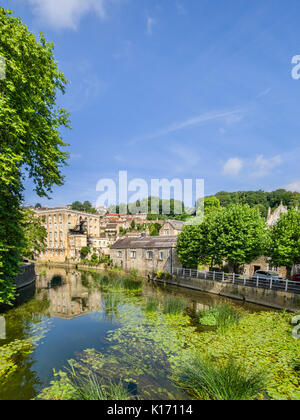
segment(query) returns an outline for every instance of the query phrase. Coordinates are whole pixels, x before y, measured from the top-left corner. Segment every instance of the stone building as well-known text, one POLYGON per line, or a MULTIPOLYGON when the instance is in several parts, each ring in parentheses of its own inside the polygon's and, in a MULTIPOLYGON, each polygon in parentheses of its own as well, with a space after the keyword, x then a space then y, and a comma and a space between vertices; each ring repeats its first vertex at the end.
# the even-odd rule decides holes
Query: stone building
POLYGON ((266 222, 268 227, 271 227, 276 224, 279 220, 282 214, 284 214, 288 213, 288 209, 286 206, 285 207, 281 201, 281 205, 272 212, 271 208, 269 208, 267 220, 267 222, 266 222))
MULTIPOLYGON (((70 320, 76 317, 101 310, 102 299, 100 290, 96 289, 90 289, 82 284, 82 277, 79 272, 74 271, 66 272, 58 268, 47 270, 47 274, 38 275, 36 281, 36 287, 38 294, 38 299, 49 299, 50 305, 48 309, 50 316, 70 320)), ((89 281, 89 276, 87 273, 86 277, 89 281)))
POLYGON ((70 208, 44 208, 42 209, 35 209, 35 213, 42 221, 47 231, 47 245, 45 251, 41 252, 38 260, 41 262, 54 262, 61 263, 70 260, 79 260, 81 248, 88 246, 93 247, 97 247, 101 251, 103 245, 106 249, 107 242, 100 242, 106 238, 101 238, 101 217, 100 215, 71 210, 70 208))
POLYGON ((185 224, 185 223, 181 221, 171 220, 167 220, 162 226, 159 233, 159 236, 178 236, 182 230, 185 224))
POLYGON ((143 234, 139 237, 128 237, 119 240, 110 247, 110 256, 114 264, 122 268, 127 271, 135 269, 142 275, 159 271, 172 273, 173 268, 181 267, 176 254, 176 246, 177 236, 155 237, 150 237, 143 234))
POLYGON ((275 267, 270 264, 270 259, 266 257, 263 256, 258 258, 250 264, 245 265, 244 268, 243 274, 247 275, 248 276, 253 276, 255 272, 259 270, 276 272, 280 277, 286 278, 287 274, 287 270, 286 267, 275 267))

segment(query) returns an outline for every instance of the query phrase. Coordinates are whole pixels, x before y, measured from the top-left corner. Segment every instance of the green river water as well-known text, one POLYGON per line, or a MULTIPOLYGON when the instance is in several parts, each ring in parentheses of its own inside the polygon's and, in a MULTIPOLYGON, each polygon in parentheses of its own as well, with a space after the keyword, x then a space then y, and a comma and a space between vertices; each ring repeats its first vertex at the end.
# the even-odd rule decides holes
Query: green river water
MULTIPOLYGON (((157 314, 147 312, 147 303, 150 299, 159 302, 157 313, 162 303, 169 295, 184 298, 186 302, 185 314, 189 316, 191 325, 196 325, 195 334, 200 334, 208 327, 201 327, 194 321, 197 311, 209 308, 227 299, 209 294, 160 285, 150 285, 144 282, 140 291, 112 290, 97 280, 105 274, 84 272, 57 268, 38 268, 36 284, 22 291, 14 308, 1 313, 0 349, 20 339, 32 342, 32 351, 18 356, 16 360, 16 370, 0 381, 0 400, 27 400, 37 398, 42 389, 48 386, 54 377, 54 370, 58 371, 68 366, 68 360, 72 359, 88 361, 105 379, 123 380, 137 397, 143 399, 188 399, 188 396, 176 388, 170 377, 170 367, 167 357, 158 344, 166 338, 158 325, 157 314), (107 356, 106 365, 98 362, 107 356)), ((233 303, 238 306, 242 306, 249 311, 262 311, 268 309, 261 307, 238 302, 233 303)), ((163 315, 158 319, 163 323, 163 315)), ((172 353, 172 341, 169 346, 172 353)))

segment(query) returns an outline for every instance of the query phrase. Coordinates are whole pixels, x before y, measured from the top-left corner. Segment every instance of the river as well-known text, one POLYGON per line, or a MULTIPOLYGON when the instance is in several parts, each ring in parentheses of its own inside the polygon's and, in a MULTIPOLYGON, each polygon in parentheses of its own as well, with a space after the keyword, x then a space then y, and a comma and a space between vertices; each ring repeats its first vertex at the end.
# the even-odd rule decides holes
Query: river
MULTIPOLYGON (((42 389, 48 386, 54 377, 54 372, 68 367, 68 359, 81 359, 84 355, 94 353, 110 357, 110 365, 101 371, 106 378, 122 380, 127 376, 127 382, 141 399, 187 399, 188 397, 175 387, 170 377, 170 366, 163 353, 149 340, 142 339, 142 334, 148 331, 150 336, 155 326, 145 308, 149 300, 161 302, 171 295, 186 300, 185 314, 189 316, 191 324, 196 327, 195 334, 200 334, 208 327, 200 327, 195 320, 197 311, 207 309, 228 299, 213 295, 171 287, 150 285, 144 282, 140 291, 110 290, 98 278, 103 278, 103 273, 82 272, 70 269, 39 267, 35 285, 23 290, 18 298, 17 305, 1 314, 2 324, 6 328, 0 335, 0 348, 17 340, 28 340, 33 344, 32 353, 18 355, 16 361, 17 369, 0 382, 0 400, 27 400, 37 398, 42 389)), ((235 305, 242 306, 249 311, 263 311, 267 308, 236 301, 235 305)))

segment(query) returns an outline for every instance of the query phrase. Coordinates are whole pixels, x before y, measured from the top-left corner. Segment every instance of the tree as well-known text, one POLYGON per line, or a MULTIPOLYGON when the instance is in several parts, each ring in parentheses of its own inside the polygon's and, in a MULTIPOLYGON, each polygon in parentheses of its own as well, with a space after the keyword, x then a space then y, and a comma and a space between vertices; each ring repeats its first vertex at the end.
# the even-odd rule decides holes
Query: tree
POLYGON ((80 253, 81 259, 85 259, 89 254, 91 251, 90 247, 88 246, 84 247, 82 247, 80 253))
POLYGON ((88 201, 83 202, 83 203, 79 201, 76 201, 72 203, 72 210, 84 212, 94 214, 98 214, 98 211, 94 208, 93 208, 92 204, 88 201))
POLYGON ((200 261, 200 250, 202 238, 201 225, 186 225, 178 236, 176 250, 179 259, 182 264, 185 268, 197 268, 200 261))
POLYGON ((182 233, 179 235, 177 249, 179 257, 183 265, 189 264, 187 267, 195 268, 199 263, 205 264, 209 263, 210 267, 221 266, 224 262, 228 263, 235 272, 239 271, 240 265, 247 264, 264 253, 266 242, 266 229, 264 221, 261 217, 257 209, 252 209, 247 205, 232 205, 218 211, 210 213, 206 215, 202 224, 194 226, 189 226, 184 228, 182 233))
POLYGON ((282 214, 280 220, 271 228, 268 254, 274 266, 286 266, 288 278, 290 277, 292 268, 295 265, 300 264, 300 212, 294 209, 285 214, 282 214))
POLYGON ((22 252, 22 255, 27 258, 33 260, 35 259, 37 254, 38 254, 45 249, 46 245, 47 231, 42 223, 41 219, 35 216, 34 212, 25 208, 23 211, 23 229, 25 242, 25 246, 22 252))
POLYGON ((212 197, 206 197, 204 200, 204 209, 206 214, 212 212, 219 210, 221 206, 218 198, 214 196, 210 196, 212 197))
POLYGON ((132 220, 131 225, 130 225, 132 230, 134 230, 136 226, 135 222, 136 221, 132 220))
POLYGON ((35 37, 19 19, 13 17, 11 12, 0 7, 0 56, 4 57, 6 64, 6 78, 0 80, 0 258, 1 267, 0 284, 0 302, 10 303, 14 294, 13 278, 17 274, 25 239, 22 224, 23 215, 21 209, 23 186, 23 182, 25 175, 33 180, 35 190, 39 196, 49 197, 54 185, 62 185, 64 179, 61 170, 69 154, 62 150, 67 145, 62 140, 60 133, 60 127, 69 127, 68 113, 63 109, 56 106, 57 92, 64 93, 67 81, 62 73, 58 70, 53 51, 54 47, 53 43, 48 43, 41 33, 39 42, 35 37))

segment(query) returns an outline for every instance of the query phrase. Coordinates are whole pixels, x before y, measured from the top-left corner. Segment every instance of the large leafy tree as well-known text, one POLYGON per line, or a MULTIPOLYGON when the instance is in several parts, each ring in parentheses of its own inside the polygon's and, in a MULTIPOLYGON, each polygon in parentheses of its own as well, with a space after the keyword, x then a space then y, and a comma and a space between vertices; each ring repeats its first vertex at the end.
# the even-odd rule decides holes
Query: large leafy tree
POLYGON ((60 127, 69 127, 68 113, 56 105, 58 92, 64 93, 67 81, 62 73, 58 70, 53 51, 54 47, 53 43, 48 43, 41 33, 39 41, 19 19, 14 17, 11 12, 0 7, 0 55, 5 61, 6 78, 0 80, 0 264, 0 302, 10 302, 14 293, 13 278, 18 271, 22 250, 24 246, 24 233, 22 229, 22 221, 23 215, 21 209, 24 176, 32 179, 37 195, 48 197, 54 185, 63 185, 63 179, 61 170, 69 154, 63 150, 66 145, 63 141, 60 134, 60 127))
POLYGON ((287 268, 289 278, 293 266, 300 264, 300 212, 295 209, 291 209, 287 214, 283 214, 278 222, 271 228, 268 254, 271 258, 274 266, 286 266, 287 268))
POLYGON ((41 218, 37 217, 34 212, 24 207, 23 212, 23 229, 25 242, 25 246, 22 255, 33 261, 39 253, 45 249, 46 245, 47 231, 45 227, 41 218))
POLYGON ((187 226, 179 236, 178 240, 177 251, 182 264, 189 268, 196 267, 199 263, 208 264, 212 267, 221 265, 225 262, 229 264, 234 271, 238 271, 241 265, 249 263, 264 253, 266 242, 266 229, 264 221, 261 217, 257 209, 252 209, 247 205, 239 205, 237 204, 206 214, 203 223, 197 226, 187 226))

